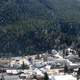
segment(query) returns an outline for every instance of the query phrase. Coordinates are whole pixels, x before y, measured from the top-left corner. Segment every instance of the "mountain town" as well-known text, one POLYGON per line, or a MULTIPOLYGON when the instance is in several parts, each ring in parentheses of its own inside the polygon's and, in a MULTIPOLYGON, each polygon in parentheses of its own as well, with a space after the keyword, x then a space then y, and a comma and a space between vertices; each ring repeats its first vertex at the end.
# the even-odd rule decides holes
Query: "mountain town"
POLYGON ((1 78, 0 80, 79 80, 80 74, 80 58, 78 54, 77 56, 77 51, 71 48, 66 48, 68 49, 56 51, 54 48, 51 52, 51 53, 46 52, 42 54, 29 55, 20 57, 2 58, 0 58, 0 78, 1 78))
POLYGON ((80 0, 0 0, 0 80, 80 80, 80 0))

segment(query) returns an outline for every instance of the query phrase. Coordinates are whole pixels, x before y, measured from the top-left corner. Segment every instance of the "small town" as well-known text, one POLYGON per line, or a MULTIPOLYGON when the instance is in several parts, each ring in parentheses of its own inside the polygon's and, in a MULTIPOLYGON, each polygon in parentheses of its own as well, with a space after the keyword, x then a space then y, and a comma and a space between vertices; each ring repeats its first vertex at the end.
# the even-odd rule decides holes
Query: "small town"
POLYGON ((10 59, 4 58, 0 58, 0 80, 79 80, 80 76, 80 59, 78 55, 77 54, 76 50, 69 48, 67 49, 64 50, 66 51, 60 50, 62 51, 57 51, 53 49, 51 53, 51 54, 47 52, 46 52, 42 54, 29 55, 20 57, 11 57, 10 59), (62 54, 65 53, 64 55, 62 54))
POLYGON ((0 0, 0 80, 80 80, 80 0, 0 0))

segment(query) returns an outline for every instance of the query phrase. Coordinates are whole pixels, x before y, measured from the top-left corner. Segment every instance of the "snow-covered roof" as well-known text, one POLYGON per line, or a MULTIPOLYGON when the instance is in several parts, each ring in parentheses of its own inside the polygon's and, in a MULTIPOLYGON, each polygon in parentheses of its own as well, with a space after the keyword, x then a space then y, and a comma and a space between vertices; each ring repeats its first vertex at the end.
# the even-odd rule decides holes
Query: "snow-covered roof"
POLYGON ((16 70, 7 70, 5 71, 9 74, 18 74, 18 71, 16 70))
POLYGON ((65 75, 61 75, 53 76, 49 76, 50 80, 76 80, 76 78, 71 75, 67 75, 69 74, 65 75))
POLYGON ((54 48, 52 51, 53 54, 57 54, 58 53, 54 48))
POLYGON ((37 75, 44 76, 44 74, 43 74, 41 70, 40 72, 40 70, 36 68, 34 71, 36 74, 37 75))
POLYGON ((64 58, 58 54, 55 54, 55 57, 59 57, 57 58, 62 59, 64 58))
POLYGON ((50 70, 51 66, 52 65, 47 65, 44 67, 48 70, 50 70))

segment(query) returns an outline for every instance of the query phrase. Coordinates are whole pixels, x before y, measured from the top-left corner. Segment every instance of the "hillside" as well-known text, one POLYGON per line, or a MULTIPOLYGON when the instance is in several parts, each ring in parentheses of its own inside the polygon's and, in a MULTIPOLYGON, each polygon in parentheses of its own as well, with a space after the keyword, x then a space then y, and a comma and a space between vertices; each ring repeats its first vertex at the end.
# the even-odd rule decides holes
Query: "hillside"
POLYGON ((79 15, 80 11, 80 1, 78 0, 60 0, 62 1, 58 0, 43 0, 45 1, 41 0, 4 0, 0 1, 0 24, 16 22, 14 21, 19 20, 30 18, 33 18, 40 19, 38 18, 43 19, 50 19, 59 20, 72 21, 79 22, 80 20, 80 13, 79 15))
POLYGON ((38 53, 43 53, 41 52, 49 51, 54 48, 57 49, 63 49, 68 47, 72 47, 76 49, 76 48, 80 48, 80 1, 78 0, 3 0, 1 1, 0 2, 0 55, 3 56, 3 55, 8 56, 9 54, 13 56, 22 55, 38 53))

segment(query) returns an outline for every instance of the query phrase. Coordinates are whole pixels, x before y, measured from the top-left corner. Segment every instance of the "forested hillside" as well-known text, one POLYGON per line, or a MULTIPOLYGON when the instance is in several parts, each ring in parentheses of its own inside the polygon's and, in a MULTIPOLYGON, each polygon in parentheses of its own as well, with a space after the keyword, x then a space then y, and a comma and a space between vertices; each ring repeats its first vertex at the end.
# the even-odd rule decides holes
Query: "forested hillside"
POLYGON ((63 49, 68 47, 72 47, 76 49, 76 48, 80 48, 80 1, 78 0, 3 0, 1 1, 0 2, 0 53, 1 57, 3 55, 7 56, 10 55, 14 56, 21 55, 32 54, 37 53, 41 53, 46 51, 50 51, 52 49, 63 49))

